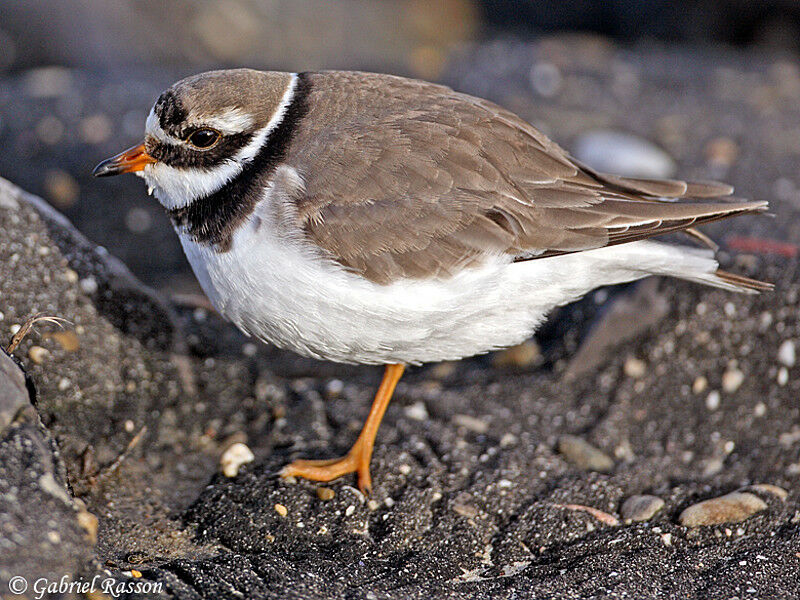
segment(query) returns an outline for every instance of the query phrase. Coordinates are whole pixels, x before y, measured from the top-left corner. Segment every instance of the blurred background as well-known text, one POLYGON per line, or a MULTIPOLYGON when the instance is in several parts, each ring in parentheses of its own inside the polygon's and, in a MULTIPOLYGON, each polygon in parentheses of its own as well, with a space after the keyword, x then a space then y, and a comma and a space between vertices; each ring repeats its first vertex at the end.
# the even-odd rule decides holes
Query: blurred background
MULTIPOLYGON (((383 71, 444 82, 466 92, 488 97, 521 114, 588 161, 602 163, 609 145, 623 150, 614 163, 634 175, 725 176, 742 155, 740 142, 748 116, 739 109, 717 112, 711 108, 741 101, 759 117, 783 103, 796 102, 800 83, 796 59, 800 43, 800 3, 793 0, 578 0, 564 1, 518 0, 176 0, 30 0, 0 4, 0 175, 43 197, 67 215, 86 235, 125 261, 142 280, 157 288, 189 293, 198 290, 167 219, 136 177, 93 180, 90 175, 94 163, 140 140, 146 114, 160 91, 178 78, 209 68, 235 66, 288 70, 339 68, 383 71), (765 80, 725 67, 731 49, 757 61, 751 69, 765 80), (686 91, 685 103, 674 93, 676 84, 686 91), (699 113, 696 100, 708 95, 699 113), (694 173, 684 165, 700 164, 694 173)), ((778 155, 797 152, 797 123, 771 124, 777 134, 768 136, 778 155)), ((777 194, 796 199, 798 190, 788 181, 771 182, 777 194)))

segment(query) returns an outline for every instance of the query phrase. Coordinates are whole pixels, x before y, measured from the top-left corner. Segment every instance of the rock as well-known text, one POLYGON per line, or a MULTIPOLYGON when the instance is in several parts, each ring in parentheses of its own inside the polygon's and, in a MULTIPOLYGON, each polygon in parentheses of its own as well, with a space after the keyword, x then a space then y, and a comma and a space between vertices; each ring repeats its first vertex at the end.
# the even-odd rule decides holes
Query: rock
POLYGON ((796 349, 793 340, 785 340, 779 348, 777 357, 779 362, 785 366, 790 368, 794 366, 796 361, 796 349))
POLYGON ((689 528, 740 522, 767 508, 767 504, 760 498, 754 494, 746 492, 733 492, 726 495, 700 502, 685 509, 679 517, 680 524, 689 528))
POLYGON ((239 442, 231 445, 222 455, 220 459, 220 464, 223 474, 227 477, 236 477, 241 466, 254 460, 254 454, 246 444, 239 442))
POLYGON ((647 369, 647 363, 634 357, 630 357, 624 362, 623 369, 624 373, 629 377, 636 379, 643 377, 646 373, 647 369))
POLYGON ((559 438, 558 445, 558 450, 565 458, 568 462, 577 467, 586 470, 591 470, 601 472, 609 472, 613 470, 614 466, 614 462, 612 458, 580 437, 569 435, 564 435, 559 438))
POLYGON ((64 576, 69 576, 85 566, 93 555, 93 540, 85 528, 86 520, 82 509, 73 499, 66 487, 64 468, 55 452, 55 444, 41 425, 32 403, 23 373, 4 352, 0 349, 0 530, 2 534, 2 559, 0 563, 0 587, 6 590, 11 577, 24 577, 30 582, 43 577, 55 581, 64 576))
POLYGON ((737 391, 744 381, 745 377, 742 371, 735 367, 731 367, 723 373, 722 380, 722 389, 727 393, 733 393, 737 391))
POLYGON ((650 495, 634 495, 625 500, 621 508, 620 513, 624 520, 639 521, 648 521, 658 512, 663 508, 665 504, 664 500, 656 496, 650 495))
POLYGON ((788 497, 788 491, 778 486, 771 484, 755 484, 747 487, 747 489, 757 491, 763 493, 769 494, 776 497, 782 501, 786 501, 788 497))
POLYGON ((597 130, 583 133, 576 141, 573 148, 574 156, 596 170, 630 177, 653 178, 664 178, 672 176, 676 170, 675 162, 667 153, 648 140, 626 132, 609 130, 597 130))
POLYGON ((499 352, 495 354, 492 361, 494 366, 499 367, 509 367, 523 369, 536 365, 542 358, 540 349, 537 343, 533 340, 527 340, 526 342, 499 352))

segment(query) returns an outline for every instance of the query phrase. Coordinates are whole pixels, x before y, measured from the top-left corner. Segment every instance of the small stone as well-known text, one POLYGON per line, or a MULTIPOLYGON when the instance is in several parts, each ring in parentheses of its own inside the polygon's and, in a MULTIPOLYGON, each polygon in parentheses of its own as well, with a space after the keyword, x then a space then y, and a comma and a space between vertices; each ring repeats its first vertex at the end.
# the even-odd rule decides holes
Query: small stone
POLYGON ((785 386, 788 382, 789 377, 788 374, 788 369, 785 367, 781 367, 778 372, 777 377, 777 382, 781 387, 785 386))
POLYGON ((353 505, 349 505, 345 510, 345 516, 349 517, 350 516, 355 512, 355 506, 353 505))
POLYGON ((787 367, 794 367, 796 360, 796 349, 793 340, 785 340, 779 348, 777 357, 779 362, 787 367))
POLYGON ((726 495, 700 502, 685 509, 679 517, 680 524, 686 527, 694 527, 741 522, 758 512, 765 510, 768 506, 763 500, 754 494, 746 492, 733 492, 726 495))
POLYGON ((89 295, 95 294, 98 290, 99 286, 95 278, 90 276, 80 281, 80 286, 83 292, 89 295))
POLYGON ((374 511, 378 509, 380 505, 376 500, 372 499, 371 499, 367 502, 367 506, 370 511, 374 511))
POLYGON ((341 380, 337 379, 332 379, 326 383, 325 388, 325 392, 328 397, 333 398, 340 397, 344 390, 344 384, 341 380))
POLYGON ((424 421, 430 418, 425 405, 422 401, 418 401, 404 408, 404 414, 409 418, 418 421, 424 421))
POLYGON ((705 154, 708 161, 711 165, 723 168, 727 168, 732 166, 738 157, 739 149, 735 141, 727 137, 719 137, 709 141, 705 148, 705 154))
POLYGON ((58 384, 58 387, 59 391, 66 391, 72 384, 71 380, 67 378, 61 378, 58 384))
POLYGON ((695 379, 692 386, 692 390, 694 394, 700 394, 706 390, 708 385, 708 379, 704 376, 700 376, 695 379))
POLYGON ((720 405, 721 400, 721 396, 719 392, 713 389, 708 395, 705 402, 706 406, 709 411, 713 411, 718 409, 720 405))
POLYGON ((95 544, 97 540, 98 520, 95 515, 85 510, 78 511, 77 519, 78 523, 86 532, 92 544, 95 544))
POLYGON ((640 522, 649 520, 659 511, 663 508, 665 504, 664 500, 656 496, 650 495, 635 495, 628 498, 623 504, 620 511, 623 519, 640 522))
POLYGON ((662 178, 671 176, 676 170, 675 161, 664 151, 648 140, 622 131, 606 130, 595 130, 581 134, 574 144, 574 153, 577 158, 596 170, 613 173, 629 177, 662 178))
POLYGON ((44 188, 48 198, 54 206, 60 209, 68 208, 74 205, 78 198, 80 190, 77 182, 70 174, 65 171, 58 169, 52 169, 45 172, 44 177, 44 188))
POLYGON ((274 510, 282 517, 286 517, 288 514, 288 508, 283 505, 279 503, 274 504, 274 510))
POLYGON ((125 216, 125 223, 128 230, 139 234, 147 232, 152 227, 152 222, 151 213, 145 209, 140 207, 134 207, 127 212, 125 216))
POLYGON ((563 77, 560 70, 555 64, 545 61, 535 62, 530 71, 529 78, 531 86, 535 92, 544 97, 553 97, 561 90, 563 83, 563 77))
POLYGON ((513 446, 517 444, 518 440, 517 436, 507 431, 500 439, 499 444, 501 448, 508 448, 513 446))
POLYGON ((335 495, 335 491, 331 488, 327 487, 316 487, 316 493, 318 498, 323 501, 327 501, 333 499, 335 495))
POLYGON ((220 463, 223 474, 227 477, 232 478, 237 476, 241 466, 254 460, 254 455, 246 444, 239 442, 231 445, 222 455, 220 459, 220 463))
POLYGON ((50 333, 45 337, 54 339, 61 347, 65 352, 73 352, 79 349, 80 343, 78 336, 74 331, 70 330, 58 331, 50 333))
POLYGON ((28 353, 29 358, 36 364, 38 365, 42 364, 49 354, 49 351, 43 347, 34 345, 29 348, 28 353))
POLYGON ((457 426, 462 427, 478 434, 485 434, 488 430, 488 425, 485 421, 469 415, 462 414, 458 414, 453 417, 453 421, 457 426))
POLYGON ((744 381, 745 377, 742 371, 734 367, 724 371, 722 378, 722 389, 727 393, 733 393, 737 391, 744 381))
POLYGON ((788 491, 778 486, 771 484, 755 484, 747 487, 750 489, 775 496, 784 502, 788 496, 788 491))
POLYGON ((406 475, 410 474, 411 470, 411 469, 410 465, 406 464, 401 464, 398 469, 401 474, 406 475))
POLYGON ((68 283, 74 284, 79 281, 79 275, 74 270, 67 268, 64 273, 64 278, 68 283))
POLYGON ((95 114, 82 119, 79 125, 79 131, 81 139, 88 144, 99 144, 109 139, 112 132, 112 126, 111 122, 107 116, 103 114, 95 114))
POLYGON ((767 411, 767 405, 763 402, 758 402, 754 408, 753 414, 757 417, 761 417, 765 415, 767 411))
POLYGON ((647 366, 645 362, 634 357, 630 357, 625 361, 623 369, 625 374, 629 377, 636 379, 640 379, 646 374, 647 366))
POLYGON ((527 368, 535 365, 541 360, 542 356, 541 351, 537 343, 533 340, 529 340, 521 344, 496 353, 493 358, 492 362, 495 367, 506 368, 527 368))
POLYGON ((610 472, 614 467, 614 462, 612 458, 605 453, 579 437, 570 435, 563 435, 558 442, 558 451, 564 456, 567 461, 581 469, 602 472, 610 472))

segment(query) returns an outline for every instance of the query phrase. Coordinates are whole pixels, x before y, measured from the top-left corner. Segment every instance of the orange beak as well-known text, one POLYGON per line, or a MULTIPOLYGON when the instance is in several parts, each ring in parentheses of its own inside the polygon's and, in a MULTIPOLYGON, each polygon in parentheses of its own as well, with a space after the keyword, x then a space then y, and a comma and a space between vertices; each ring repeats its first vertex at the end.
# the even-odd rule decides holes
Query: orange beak
POLYGON ((145 149, 144 142, 126 150, 98 164, 93 171, 93 175, 97 177, 103 177, 117 175, 122 173, 126 173, 140 171, 148 165, 157 162, 154 158, 149 155, 145 149))

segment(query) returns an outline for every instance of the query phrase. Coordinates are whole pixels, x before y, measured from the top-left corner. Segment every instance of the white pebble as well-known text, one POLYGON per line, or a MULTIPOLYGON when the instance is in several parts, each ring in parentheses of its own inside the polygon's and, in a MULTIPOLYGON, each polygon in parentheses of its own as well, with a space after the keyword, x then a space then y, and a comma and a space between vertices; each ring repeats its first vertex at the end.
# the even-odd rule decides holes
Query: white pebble
POLYGON ((787 367, 794 367, 796 360, 796 351, 794 343, 792 340, 785 340, 779 348, 777 357, 779 362, 787 367))
POLYGON ((659 178, 668 177, 676 171, 675 161, 664 151, 648 140, 625 132, 609 130, 596 130, 585 133, 578 138, 574 146, 575 156, 595 169, 630 177, 642 177, 659 178))
POLYGON ((243 443, 234 443, 223 453, 220 459, 220 464, 224 475, 230 478, 235 477, 238 473, 241 466, 254 460, 254 455, 247 445, 243 443))
POLYGON ((706 399, 706 406, 708 410, 713 411, 719 408, 721 399, 719 391, 713 390, 708 395, 706 399))
POLYGON ((59 382, 58 387, 59 391, 65 391, 72 385, 71 381, 67 378, 62 378, 59 382))
POLYGON ((547 97, 555 96, 562 88, 563 78, 558 67, 550 62, 538 62, 532 66, 529 77, 530 84, 535 91, 542 96, 547 97))
POLYGON ((404 408, 404 415, 411 419, 419 421, 424 421, 429 418, 429 414, 424 403, 420 401, 418 401, 404 408))
POLYGON ((258 349, 256 345, 252 342, 248 342, 242 345, 242 354, 247 357, 252 357, 256 355, 258 349))
POLYGON ((400 473, 404 475, 408 475, 411 471, 411 467, 407 464, 401 464, 399 468, 398 469, 400 473))
POLYGON ((744 381, 745 377, 741 370, 734 368, 730 368, 722 375, 722 387, 725 392, 732 393, 737 391, 744 381))
POLYGON ((97 281, 92 276, 85 278, 80 281, 80 286, 83 292, 90 295, 96 293, 99 287, 97 281))
POLYGON ((345 513, 345 515, 348 517, 352 515, 355 511, 355 507, 354 505, 350 505, 346 508, 345 513))
POLYGON ((781 386, 785 386, 788 382, 789 377, 788 374, 788 369, 785 367, 781 367, 778 372, 777 377, 777 383, 781 386))
POLYGON ((759 402, 755 405, 754 410, 754 416, 759 417, 761 417, 765 415, 767 411, 767 408, 764 402, 759 402))

